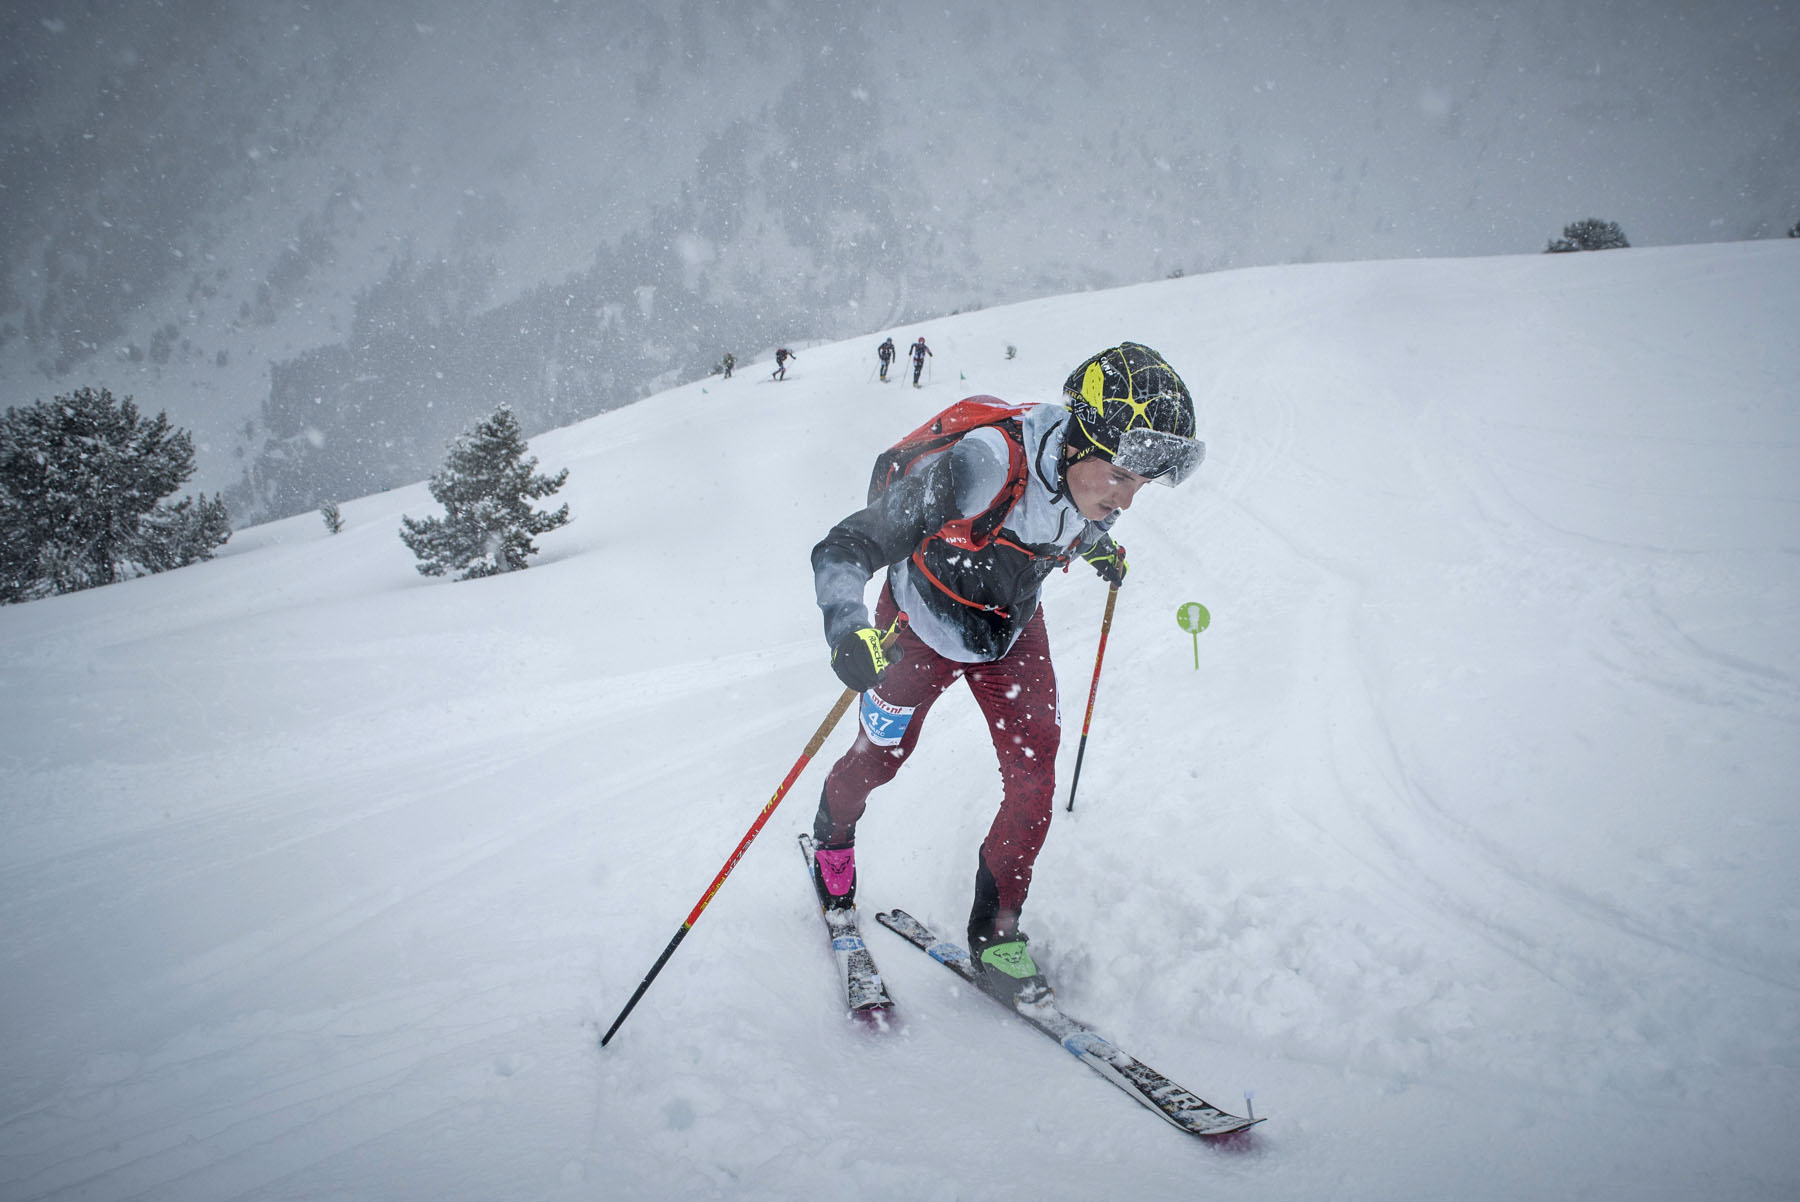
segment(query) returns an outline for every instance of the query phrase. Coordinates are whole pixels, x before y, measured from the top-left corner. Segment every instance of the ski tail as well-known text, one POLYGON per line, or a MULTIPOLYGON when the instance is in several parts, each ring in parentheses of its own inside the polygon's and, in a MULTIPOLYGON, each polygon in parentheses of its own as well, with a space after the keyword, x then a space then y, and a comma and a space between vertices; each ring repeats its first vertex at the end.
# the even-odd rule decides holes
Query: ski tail
MULTIPOLYGON (((1235 1116, 1197 1096, 1111 1043, 1093 1028, 1063 1013, 1052 998, 1038 1003, 1011 1004, 995 999, 1018 1014, 1027 1024, 1052 1039, 1085 1064, 1173 1126, 1189 1134, 1210 1139, 1238 1134, 1265 1120, 1260 1117, 1235 1116)), ((878 913, 876 920, 973 985, 976 972, 965 947, 940 937, 902 909, 878 913)))

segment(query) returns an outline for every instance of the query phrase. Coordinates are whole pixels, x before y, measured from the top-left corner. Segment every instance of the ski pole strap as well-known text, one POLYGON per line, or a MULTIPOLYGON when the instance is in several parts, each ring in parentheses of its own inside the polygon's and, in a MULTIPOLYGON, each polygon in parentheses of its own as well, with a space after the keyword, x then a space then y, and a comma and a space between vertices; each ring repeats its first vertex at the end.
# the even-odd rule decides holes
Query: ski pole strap
MULTIPOLYGON (((882 658, 887 659, 885 652, 892 647, 898 640, 902 630, 908 625, 908 615, 903 611, 899 611, 886 629, 880 632, 879 645, 879 650, 884 653, 882 658)), ((899 662, 903 656, 894 656, 889 662, 899 662)))

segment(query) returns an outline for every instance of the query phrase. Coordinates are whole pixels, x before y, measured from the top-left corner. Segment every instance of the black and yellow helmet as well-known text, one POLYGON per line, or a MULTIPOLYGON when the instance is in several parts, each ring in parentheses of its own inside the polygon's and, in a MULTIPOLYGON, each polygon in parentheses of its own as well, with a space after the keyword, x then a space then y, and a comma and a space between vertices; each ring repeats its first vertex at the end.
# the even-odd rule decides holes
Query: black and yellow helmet
POLYGON ((1126 470, 1173 485, 1185 480, 1204 459, 1204 444, 1195 438, 1195 415, 1192 399, 1183 381, 1155 350, 1141 344, 1126 342, 1092 356, 1075 369, 1063 389, 1072 415, 1064 443, 1080 458, 1096 454, 1126 470))

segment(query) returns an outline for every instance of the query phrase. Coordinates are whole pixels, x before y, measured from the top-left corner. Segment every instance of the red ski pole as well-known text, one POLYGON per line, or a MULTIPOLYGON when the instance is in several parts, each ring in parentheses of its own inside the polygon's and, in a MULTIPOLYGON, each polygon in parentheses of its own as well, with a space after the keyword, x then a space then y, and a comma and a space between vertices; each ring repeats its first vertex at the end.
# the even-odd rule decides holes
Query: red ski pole
MULTIPOLYGON (((771 815, 851 704, 859 695, 855 690, 846 689, 808 742, 804 750, 705 891, 680 928, 669 942, 615 1020, 600 1040, 600 1047, 605 1047, 635 1007, 697 921, 771 815)), ((885 647, 897 638, 902 615, 890 629, 882 642, 885 647)))
POLYGON ((1072 812, 1095 702, 1103 658, 1119 588, 1110 587, 1105 608, 1090 691, 1066 811, 1072 812))

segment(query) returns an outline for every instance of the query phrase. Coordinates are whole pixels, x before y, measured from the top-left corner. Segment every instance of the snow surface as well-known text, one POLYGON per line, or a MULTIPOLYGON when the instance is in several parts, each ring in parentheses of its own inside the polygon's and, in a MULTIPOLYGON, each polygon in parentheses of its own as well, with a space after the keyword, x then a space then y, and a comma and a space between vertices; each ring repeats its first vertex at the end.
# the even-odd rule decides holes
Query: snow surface
MULTIPOLYGON (((575 514, 528 572, 467 584, 423 579, 396 535, 400 516, 435 511, 422 484, 346 503, 340 536, 311 515, 239 532, 214 563, 0 612, 0 1198, 429 1199, 1793 1198, 1800 1194, 1800 936, 1800 398, 1800 241, 1565 255, 1264 268, 1038 301, 891 331, 934 346, 929 387, 869 383, 880 336, 807 347, 783 384, 760 363, 533 440, 575 514), (1183 1137, 870 921, 869 939, 903 1011, 901 1030, 879 1038, 847 1024, 833 996, 833 963, 792 843, 850 726, 835 733, 608 1049, 596 1043, 833 703, 806 555, 830 523, 856 505, 873 453, 935 409, 969 392, 1049 400, 1079 357, 1127 336, 1160 348, 1194 386, 1211 457, 1191 485, 1147 491, 1118 529, 1134 564, 1115 619, 1075 813, 1058 813, 1025 917, 1067 1007, 1203 1097, 1272 1116, 1249 1141, 1224 1149, 1183 1137), (1201 600, 1214 622, 1195 642, 1175 625, 1176 606, 1201 600)), ((864 899, 957 930, 998 782, 972 702, 949 693, 912 765, 873 800, 860 841, 864 899)), ((1105 591, 1085 570, 1052 579, 1045 605, 1065 691, 1064 779, 1072 766, 1105 591)))

